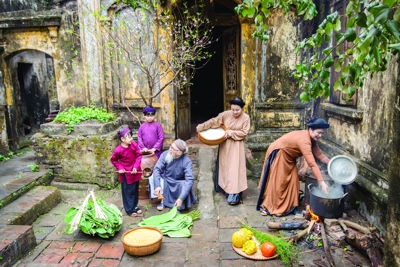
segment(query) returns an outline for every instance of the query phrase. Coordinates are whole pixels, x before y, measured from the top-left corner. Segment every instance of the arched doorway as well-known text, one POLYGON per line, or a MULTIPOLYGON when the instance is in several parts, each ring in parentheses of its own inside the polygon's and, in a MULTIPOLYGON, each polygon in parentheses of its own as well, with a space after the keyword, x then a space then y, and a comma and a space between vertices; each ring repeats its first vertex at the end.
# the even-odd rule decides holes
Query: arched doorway
POLYGON ((49 55, 43 52, 35 50, 26 50, 13 55, 7 59, 7 63, 11 77, 12 91, 11 90, 12 105, 8 107, 6 119, 7 128, 7 132, 9 139, 9 147, 13 150, 18 149, 26 145, 26 142, 29 137, 40 130, 40 125, 46 122, 46 119, 52 110, 59 110, 59 105, 57 100, 56 83, 53 58, 49 55))
POLYGON ((240 31, 240 25, 237 14, 232 9, 237 5, 232 1, 220 1, 216 0, 213 5, 212 13, 209 17, 215 22, 215 26, 213 30, 213 39, 216 40, 209 49, 215 53, 205 66, 197 70, 190 89, 191 99, 191 122, 193 127, 202 122, 216 116, 226 109, 225 102, 235 96, 240 94, 239 80, 240 63, 239 65, 240 45, 239 41, 240 31))

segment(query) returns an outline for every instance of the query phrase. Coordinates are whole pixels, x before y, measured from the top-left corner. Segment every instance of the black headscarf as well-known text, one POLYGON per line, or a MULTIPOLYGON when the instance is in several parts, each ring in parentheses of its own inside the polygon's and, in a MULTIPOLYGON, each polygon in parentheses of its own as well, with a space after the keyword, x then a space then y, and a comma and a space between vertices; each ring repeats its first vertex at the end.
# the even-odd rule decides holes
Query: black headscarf
POLYGON ((246 103, 239 97, 237 97, 233 99, 228 101, 230 104, 234 104, 240 106, 242 108, 244 107, 246 103))
POLYGON ((313 129, 313 130, 318 129, 326 129, 330 127, 330 126, 324 119, 320 118, 312 118, 307 121, 307 127, 313 129))

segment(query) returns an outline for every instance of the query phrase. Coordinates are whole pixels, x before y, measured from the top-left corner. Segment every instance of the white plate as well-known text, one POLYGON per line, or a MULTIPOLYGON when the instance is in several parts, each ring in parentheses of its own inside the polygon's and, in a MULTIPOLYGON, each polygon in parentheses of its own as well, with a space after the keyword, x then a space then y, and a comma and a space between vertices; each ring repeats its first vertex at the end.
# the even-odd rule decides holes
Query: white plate
POLYGON ((355 179, 358 173, 356 164, 350 157, 342 155, 338 155, 338 156, 333 157, 330 161, 328 165, 328 173, 331 178, 337 183, 345 185, 352 183, 355 179))

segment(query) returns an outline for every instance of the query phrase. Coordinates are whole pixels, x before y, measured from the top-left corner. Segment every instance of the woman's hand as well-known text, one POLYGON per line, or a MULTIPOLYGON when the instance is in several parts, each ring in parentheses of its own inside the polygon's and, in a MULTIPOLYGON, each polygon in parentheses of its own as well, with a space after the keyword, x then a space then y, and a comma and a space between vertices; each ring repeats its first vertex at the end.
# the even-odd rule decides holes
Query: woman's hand
POLYGON ((326 183, 324 182, 326 181, 321 181, 320 183, 319 181, 319 186, 320 186, 322 191, 327 195, 329 194, 329 189, 326 183))
POLYGON ((178 208, 182 206, 182 200, 178 198, 175 203, 174 206, 176 206, 178 208))
POLYGON ((125 173, 125 170, 118 170, 118 173, 125 173))
POLYGON ((131 172, 131 174, 136 174, 137 172, 136 168, 133 168, 131 172))
POLYGON ((200 132, 202 129, 199 124, 196 128, 197 132, 200 132))
POLYGON ((147 148, 143 148, 141 151, 141 153, 147 153, 148 151, 148 149, 147 148))
POLYGON ((225 134, 225 139, 227 139, 232 137, 232 132, 229 130, 227 130, 225 134))

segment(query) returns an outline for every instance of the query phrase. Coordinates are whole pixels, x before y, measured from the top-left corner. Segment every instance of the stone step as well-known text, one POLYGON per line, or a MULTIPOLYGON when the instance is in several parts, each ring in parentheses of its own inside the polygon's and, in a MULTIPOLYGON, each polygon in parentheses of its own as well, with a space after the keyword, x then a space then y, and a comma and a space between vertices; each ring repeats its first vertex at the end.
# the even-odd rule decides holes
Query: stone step
POLYGON ((36 247, 36 240, 32 226, 24 225, 0 225, 0 259, 1 257, 0 265, 3 267, 7 267, 11 266, 26 255, 32 250, 36 247))
POLYGON ((22 195, 38 185, 49 185, 52 179, 52 173, 48 170, 45 170, 37 172, 28 172, 20 173, 16 172, 11 180, 11 178, 5 183, 1 185, 0 190, 0 209, 1 209, 20 197, 22 195))
MULTIPOLYGON (((37 186, 27 193, 23 195, 4 208, 0 210, 0 225, 29 225, 35 221, 39 216, 46 213, 60 202, 61 198, 61 192, 58 188, 50 186, 37 186)), ((0 240, 4 239, 0 235, 0 240)))

